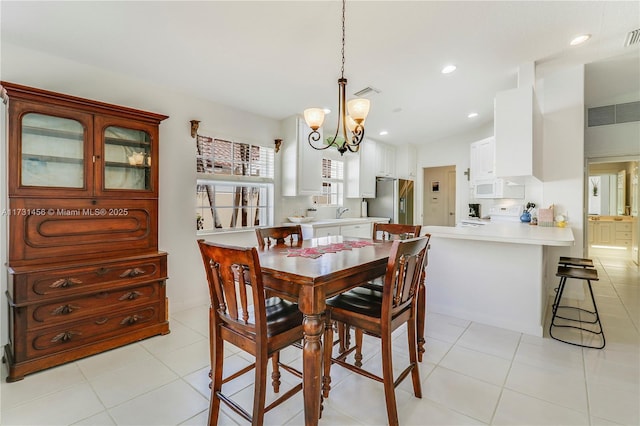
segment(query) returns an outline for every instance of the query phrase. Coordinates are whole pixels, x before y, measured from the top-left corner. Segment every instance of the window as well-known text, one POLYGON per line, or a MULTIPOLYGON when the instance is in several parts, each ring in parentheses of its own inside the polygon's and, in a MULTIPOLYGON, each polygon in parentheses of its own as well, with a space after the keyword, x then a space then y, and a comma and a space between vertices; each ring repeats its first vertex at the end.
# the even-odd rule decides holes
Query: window
POLYGON ((274 213, 273 203, 274 181, 274 150, 271 148, 197 135, 197 155, 196 159, 197 175, 196 204, 196 229, 203 232, 217 230, 221 231, 259 226, 272 225, 274 213))
POLYGON ((344 165, 343 161, 323 158, 322 163, 322 194, 314 197, 314 201, 319 205, 334 206, 338 206, 343 204, 344 170, 344 165))

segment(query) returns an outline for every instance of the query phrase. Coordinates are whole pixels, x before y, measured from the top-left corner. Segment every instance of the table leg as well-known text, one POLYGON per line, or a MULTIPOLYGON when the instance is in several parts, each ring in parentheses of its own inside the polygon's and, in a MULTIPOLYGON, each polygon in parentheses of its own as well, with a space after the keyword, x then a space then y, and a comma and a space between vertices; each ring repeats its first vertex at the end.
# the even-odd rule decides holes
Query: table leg
POLYGON ((425 353, 425 348, 424 348, 426 341, 424 336, 425 332, 426 299, 426 287, 423 278, 418 287, 417 302, 416 323, 417 321, 416 327, 418 350, 418 361, 422 362, 424 351, 425 353))
POLYGON ((320 413, 320 403, 322 368, 322 342, 321 338, 325 327, 324 320, 321 314, 304 314, 303 325, 304 334, 303 355, 303 389, 305 413, 305 425, 317 425, 320 413))

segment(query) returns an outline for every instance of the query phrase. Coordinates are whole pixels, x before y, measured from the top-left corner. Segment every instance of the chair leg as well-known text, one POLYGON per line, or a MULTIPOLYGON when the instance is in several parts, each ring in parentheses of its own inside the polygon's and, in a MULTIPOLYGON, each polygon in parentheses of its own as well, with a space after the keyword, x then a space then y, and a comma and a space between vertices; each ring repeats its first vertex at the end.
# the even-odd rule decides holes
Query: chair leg
POLYGON ((255 376, 254 386, 255 386, 252 417, 252 425, 256 425, 260 426, 263 425, 265 404, 266 400, 266 382, 268 358, 267 358, 266 353, 256 353, 255 376))
MULTIPOLYGON (((220 400, 217 394, 221 392, 224 354, 223 347, 224 343, 222 337, 213 330, 215 326, 211 325, 210 328, 210 343, 212 346, 210 354, 211 354, 211 360, 212 370, 211 379, 212 377, 209 415, 208 422, 209 426, 217 425, 220 408, 220 400)), ((210 309, 210 324, 214 324, 211 322, 212 316, 216 314, 210 309)))
MULTIPOLYGON (((345 340, 345 324, 341 322, 336 322, 337 326, 337 330, 339 342, 339 353, 343 353, 346 349, 347 348, 345 340)), ((324 340, 328 343, 330 341, 324 340)))
MULTIPOLYGON (((327 318, 326 322, 324 338, 324 357, 323 362, 324 364, 323 369, 322 392, 323 398, 328 398, 331 387, 330 385, 331 381, 330 373, 331 365, 331 359, 333 347, 332 343, 333 341, 333 329, 331 320, 327 318)), ((342 346, 342 337, 339 331, 340 341, 340 345, 342 346)), ((340 324, 344 327, 343 323, 337 324, 340 329, 340 324)))
POLYGON ((363 333, 362 329, 358 328, 355 328, 355 340, 356 350, 354 358, 355 362, 354 364, 357 368, 362 366, 362 358, 363 360, 362 351, 363 333))
POLYGON ((416 324, 415 318, 408 321, 407 326, 408 339, 409 355, 410 363, 413 367, 411 373, 414 392, 415 397, 422 398, 421 384, 418 363, 418 349, 415 324, 416 324))
POLYGON ((272 364, 272 373, 271 377, 272 381, 272 385, 275 393, 279 393, 279 387, 280 389, 281 380, 280 382, 281 375, 279 367, 279 358, 280 352, 276 352, 271 356, 272 364))
MULTIPOLYGON (((395 394, 395 389, 393 373, 392 356, 392 345, 391 334, 388 330, 381 336, 382 346, 382 358, 383 380, 384 390, 389 426, 399 426, 395 394)), ((414 340, 415 338, 415 328, 414 331, 414 340)))

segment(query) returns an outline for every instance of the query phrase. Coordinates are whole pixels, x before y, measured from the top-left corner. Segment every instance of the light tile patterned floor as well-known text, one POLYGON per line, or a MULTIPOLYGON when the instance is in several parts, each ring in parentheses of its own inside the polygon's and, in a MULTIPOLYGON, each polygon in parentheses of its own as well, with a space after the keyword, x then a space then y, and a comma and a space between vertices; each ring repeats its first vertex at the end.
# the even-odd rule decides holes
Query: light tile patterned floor
MULTIPOLYGON (((427 320, 427 353, 420 367, 423 390, 423 399, 413 398, 410 380, 405 380, 396 390, 401 425, 591 425, 640 425, 640 271, 634 264, 614 259, 595 258, 600 277, 594 288, 605 329, 607 345, 604 350, 583 349, 558 342, 547 337, 539 338, 436 314, 429 314, 427 320)), ((207 305, 174 314, 171 319, 171 333, 28 376, 20 382, 5 383, 6 371, 3 367, 0 401, 0 423, 6 425, 206 425, 209 395, 208 378, 207 305)), ((382 385, 335 366, 332 371, 332 391, 325 403, 321 425, 377 425, 387 423, 382 385)), ((266 415, 265 423, 271 425, 303 425, 302 396, 299 394, 266 415)), ((252 375, 246 375, 224 386, 246 407, 250 407, 253 389, 252 375)), ((250 363, 250 358, 230 347, 225 350, 225 371, 232 371, 250 363)), ((394 360, 398 371, 407 359, 405 330, 398 330, 394 344, 394 360)), ((373 371, 380 371, 379 345, 372 338, 365 346, 365 365, 373 371)), ((223 425, 244 424, 235 414, 224 408, 219 423, 223 425)), ((299 349, 284 352, 281 358, 302 368, 299 349)), ((295 378, 283 372, 284 385, 297 383, 295 378)), ((587 340, 590 336, 573 336, 587 340)))

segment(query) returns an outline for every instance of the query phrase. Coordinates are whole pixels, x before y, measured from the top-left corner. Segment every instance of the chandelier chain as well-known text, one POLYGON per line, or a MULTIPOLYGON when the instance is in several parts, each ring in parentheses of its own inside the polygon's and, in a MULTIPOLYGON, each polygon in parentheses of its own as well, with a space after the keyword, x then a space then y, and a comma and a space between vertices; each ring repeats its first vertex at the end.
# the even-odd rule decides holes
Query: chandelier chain
POLYGON ((341 78, 344 78, 345 55, 345 10, 346 0, 343 0, 342 9, 342 45, 341 54, 342 58, 341 69, 341 78))

